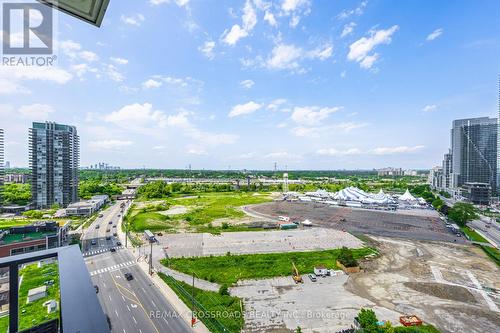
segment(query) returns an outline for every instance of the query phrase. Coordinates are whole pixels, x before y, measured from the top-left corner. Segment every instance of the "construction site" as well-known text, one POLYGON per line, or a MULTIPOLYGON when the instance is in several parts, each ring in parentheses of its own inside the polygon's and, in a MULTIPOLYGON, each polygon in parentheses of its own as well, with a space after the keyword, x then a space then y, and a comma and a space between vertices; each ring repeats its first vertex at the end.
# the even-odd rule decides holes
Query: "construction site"
POLYGON ((433 242, 396 240, 380 237, 373 237, 370 242, 380 250, 378 258, 361 262, 362 272, 353 274, 336 273, 332 276, 319 277, 314 281, 292 269, 292 276, 258 280, 241 281, 231 289, 231 294, 242 298, 245 305, 245 332, 288 332, 299 326, 303 332, 336 332, 354 326, 354 318, 362 307, 372 308, 380 319, 398 325, 405 315, 435 326, 442 332, 493 333, 500 327, 500 291, 499 268, 487 259, 483 253, 474 247, 451 244, 441 244, 433 242))

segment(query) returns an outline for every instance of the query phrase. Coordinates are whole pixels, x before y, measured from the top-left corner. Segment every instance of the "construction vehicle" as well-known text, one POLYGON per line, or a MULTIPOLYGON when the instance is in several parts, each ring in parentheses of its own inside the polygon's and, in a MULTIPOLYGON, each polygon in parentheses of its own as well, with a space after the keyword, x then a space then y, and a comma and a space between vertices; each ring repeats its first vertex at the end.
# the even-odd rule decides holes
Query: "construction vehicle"
POLYGON ((298 270, 293 262, 292 263, 292 277, 294 281, 296 284, 301 283, 303 283, 303 280, 298 270))

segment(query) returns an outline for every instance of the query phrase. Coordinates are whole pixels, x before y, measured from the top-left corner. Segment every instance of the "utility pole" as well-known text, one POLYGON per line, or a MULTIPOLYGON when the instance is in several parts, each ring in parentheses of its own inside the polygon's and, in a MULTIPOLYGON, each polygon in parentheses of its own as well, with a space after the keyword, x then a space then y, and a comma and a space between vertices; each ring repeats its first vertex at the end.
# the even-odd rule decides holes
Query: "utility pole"
POLYGON ((150 240, 150 248, 149 265, 149 274, 151 275, 153 274, 152 263, 152 255, 153 241, 150 240))

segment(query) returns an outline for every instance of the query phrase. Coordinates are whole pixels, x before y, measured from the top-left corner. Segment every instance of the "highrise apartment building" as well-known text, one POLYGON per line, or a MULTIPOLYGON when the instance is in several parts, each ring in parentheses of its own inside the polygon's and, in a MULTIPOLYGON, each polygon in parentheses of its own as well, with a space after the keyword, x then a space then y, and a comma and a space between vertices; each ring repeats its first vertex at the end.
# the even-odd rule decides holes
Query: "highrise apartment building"
POLYGON ((452 169, 452 187, 456 188, 461 187, 467 183, 482 183, 489 184, 493 192, 496 192, 497 176, 497 149, 498 127, 496 118, 481 117, 481 118, 462 119, 453 121, 451 133, 452 169))
POLYGON ((75 126, 63 125, 52 122, 39 123, 34 122, 30 132, 29 140, 30 148, 30 167, 32 172, 31 179, 33 204, 37 209, 48 208, 55 204, 64 207, 73 202, 78 201, 78 178, 79 156, 79 137, 75 126))
POLYGON ((452 154, 450 150, 447 154, 444 154, 443 162, 442 167, 442 175, 443 179, 442 181, 442 185, 444 189, 449 189, 453 187, 452 184, 452 154))
POLYGON ((4 177, 5 173, 4 172, 4 133, 3 129, 0 129, 0 207, 2 206, 3 200, 3 195, 4 177))

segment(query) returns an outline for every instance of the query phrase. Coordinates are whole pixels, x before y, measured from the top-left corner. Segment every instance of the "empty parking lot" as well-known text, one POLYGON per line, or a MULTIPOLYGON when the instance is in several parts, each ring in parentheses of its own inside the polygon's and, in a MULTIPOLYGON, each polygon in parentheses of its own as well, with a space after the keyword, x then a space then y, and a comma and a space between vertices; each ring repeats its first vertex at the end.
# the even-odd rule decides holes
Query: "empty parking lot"
POLYGON ((441 241, 462 243, 466 241, 449 231, 434 211, 428 210, 383 211, 332 206, 316 203, 289 202, 282 201, 267 203, 245 207, 245 210, 252 214, 270 218, 276 218, 280 215, 290 216, 294 220, 302 221, 308 219, 317 226, 349 231, 355 234, 363 233, 382 236, 400 237, 421 240, 441 241))

